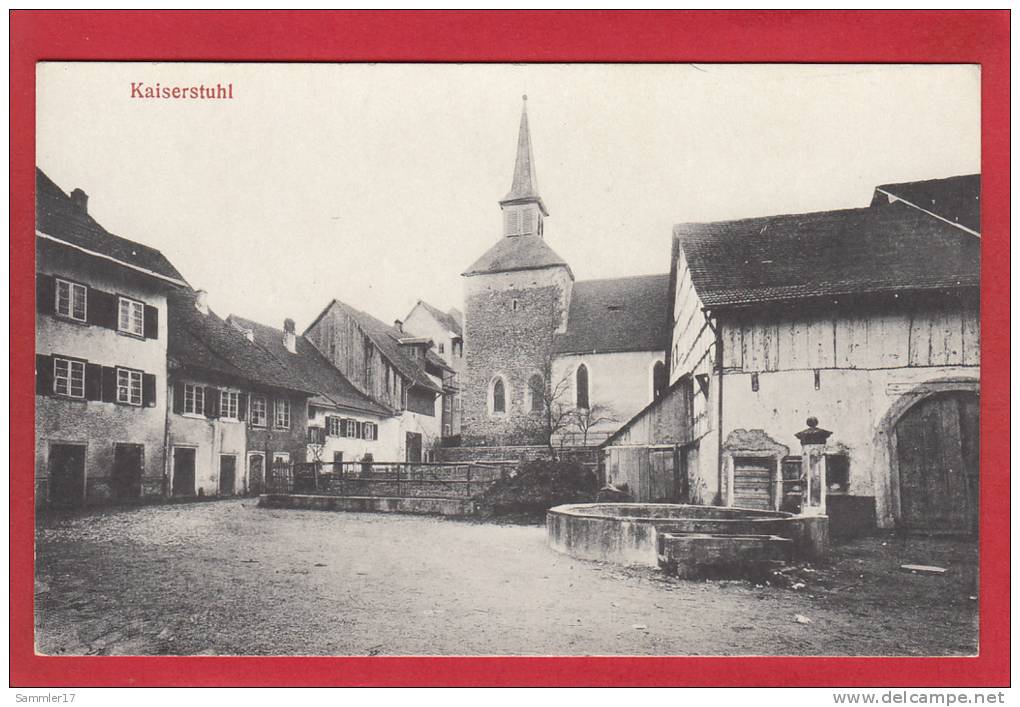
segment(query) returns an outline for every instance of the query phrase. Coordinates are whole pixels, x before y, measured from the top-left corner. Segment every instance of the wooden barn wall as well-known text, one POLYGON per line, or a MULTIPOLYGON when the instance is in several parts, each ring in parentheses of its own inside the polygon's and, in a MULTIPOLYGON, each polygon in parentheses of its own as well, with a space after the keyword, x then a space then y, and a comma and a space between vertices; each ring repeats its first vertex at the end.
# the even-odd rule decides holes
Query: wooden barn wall
POLYGON ((701 301, 694 288, 685 256, 681 250, 677 260, 677 283, 673 310, 674 322, 670 355, 671 368, 670 383, 674 382, 684 374, 706 372, 710 373, 713 365, 714 334, 707 321, 701 301))
POLYGON ((306 333, 306 337, 362 392, 396 409, 401 409, 401 402, 403 382, 355 320, 342 309, 334 306, 319 321, 312 330, 306 333), (390 389, 387 389, 387 368, 389 368, 390 389))
POLYGON ((748 372, 832 368, 865 369, 947 366, 978 366, 980 362, 979 314, 976 305, 963 301, 947 301, 934 306, 912 308, 899 311, 878 311, 764 316, 747 314, 724 318, 721 323, 724 369, 748 372))

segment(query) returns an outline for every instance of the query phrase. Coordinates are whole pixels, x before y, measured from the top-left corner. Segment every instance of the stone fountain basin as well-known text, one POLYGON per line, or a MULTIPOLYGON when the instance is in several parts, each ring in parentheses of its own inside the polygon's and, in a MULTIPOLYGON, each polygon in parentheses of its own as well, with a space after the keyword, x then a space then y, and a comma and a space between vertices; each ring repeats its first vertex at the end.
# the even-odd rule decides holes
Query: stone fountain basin
POLYGON ((622 503, 594 503, 556 506, 547 512, 547 542, 552 549, 578 559, 595 560, 625 565, 658 566, 657 538, 659 534, 677 534, 690 533, 727 536, 772 535, 791 540, 793 559, 812 561, 824 558, 828 547, 828 518, 824 516, 797 516, 784 512, 728 507, 673 504, 622 503))

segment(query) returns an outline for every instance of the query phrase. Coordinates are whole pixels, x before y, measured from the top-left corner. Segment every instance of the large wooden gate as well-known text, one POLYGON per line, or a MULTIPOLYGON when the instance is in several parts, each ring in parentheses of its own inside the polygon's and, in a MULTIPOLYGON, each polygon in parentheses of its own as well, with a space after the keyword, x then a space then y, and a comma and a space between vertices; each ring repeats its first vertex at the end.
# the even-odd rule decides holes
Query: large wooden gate
POLYGON ((976 531, 978 516, 979 461, 979 416, 978 395, 965 392, 949 392, 926 397, 908 410, 896 425, 899 479, 900 523, 906 529, 927 532, 965 533, 976 531))

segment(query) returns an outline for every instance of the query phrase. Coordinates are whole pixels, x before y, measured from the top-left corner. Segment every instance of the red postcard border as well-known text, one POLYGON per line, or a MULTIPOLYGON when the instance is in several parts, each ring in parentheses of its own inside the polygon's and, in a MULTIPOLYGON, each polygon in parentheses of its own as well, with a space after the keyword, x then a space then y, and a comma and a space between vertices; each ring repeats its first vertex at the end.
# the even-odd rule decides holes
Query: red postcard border
POLYGON ((1009 11, 839 11, 417 11, 11 11, 10 16, 10 212, 11 442, 10 459, 10 683, 14 686, 334 686, 347 685, 882 686, 1003 686, 1009 684, 1009 485, 1009 11), (605 658, 247 657, 48 657, 33 654, 33 345, 24 333, 34 329, 34 247, 35 63, 42 60, 538 62, 778 62, 978 63, 982 68, 982 352, 980 656, 973 658, 712 658, 656 657, 605 658))

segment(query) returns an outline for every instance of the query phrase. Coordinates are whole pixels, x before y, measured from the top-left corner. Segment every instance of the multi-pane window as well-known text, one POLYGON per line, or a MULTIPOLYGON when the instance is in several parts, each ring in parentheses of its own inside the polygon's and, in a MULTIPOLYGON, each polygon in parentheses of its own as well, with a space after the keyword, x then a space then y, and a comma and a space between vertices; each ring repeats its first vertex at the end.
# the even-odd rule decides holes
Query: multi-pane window
POLYGON ((144 304, 140 302, 123 297, 119 297, 119 308, 118 329, 123 332, 138 336, 144 336, 144 304))
POLYGON ((85 362, 59 358, 54 358, 54 390, 56 394, 79 398, 84 398, 84 384, 85 362))
POLYGON ((444 351, 444 343, 439 343, 438 346, 438 353, 443 355, 444 351))
POLYGON ((337 437, 341 436, 341 428, 342 418, 334 417, 331 416, 327 418, 327 434, 330 436, 337 437))
POLYGON ((183 407, 184 413, 200 415, 204 414, 204 399, 205 391, 204 387, 192 384, 184 384, 184 402, 183 407))
POLYGON ((142 405, 142 372, 123 368, 117 368, 116 378, 117 382, 117 390, 116 394, 117 402, 133 405, 142 405))
POLYGON ((86 312, 87 288, 83 285, 62 280, 56 278, 56 287, 55 306, 57 314, 84 322, 87 318, 86 312))
POLYGON ((377 425, 374 423, 367 422, 363 424, 364 432, 364 438, 367 440, 375 440, 378 438, 377 431, 377 425))
POLYGON ((357 421, 348 419, 350 420, 346 420, 346 436, 348 437, 355 438, 359 437, 359 425, 357 421))
POLYGON ((238 391, 220 390, 220 417, 231 420, 235 420, 239 419, 239 409, 240 395, 238 391))
POLYGON ((267 423, 267 403, 265 397, 258 396, 251 398, 251 405, 250 418, 252 426, 261 427, 265 427, 267 423))
POLYGON ((275 401, 274 410, 274 427, 282 429, 289 429, 291 414, 289 400, 279 399, 275 401))

